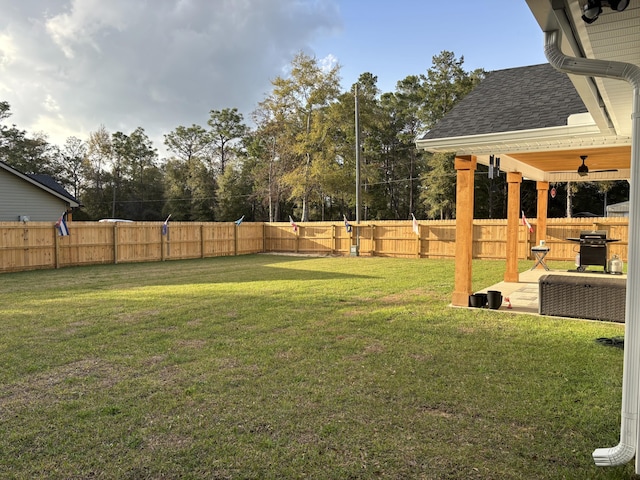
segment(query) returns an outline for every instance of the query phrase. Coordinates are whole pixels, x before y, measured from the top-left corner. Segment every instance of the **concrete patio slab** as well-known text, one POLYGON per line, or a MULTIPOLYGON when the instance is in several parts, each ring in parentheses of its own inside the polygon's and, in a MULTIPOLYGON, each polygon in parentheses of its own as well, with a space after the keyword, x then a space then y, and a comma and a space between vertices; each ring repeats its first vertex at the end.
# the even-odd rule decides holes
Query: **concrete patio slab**
MULTIPOLYGON (((519 273, 519 282, 500 282, 487 288, 480 290, 475 293, 485 293, 491 290, 501 291, 503 298, 503 303, 499 310, 512 313, 539 315, 539 281, 540 277, 548 274, 577 275, 582 277, 589 276, 596 276, 609 275, 601 272, 580 272, 561 270, 553 270, 547 271, 540 267, 539 269, 529 270, 519 273)), ((620 277, 626 278, 626 274, 620 277)))

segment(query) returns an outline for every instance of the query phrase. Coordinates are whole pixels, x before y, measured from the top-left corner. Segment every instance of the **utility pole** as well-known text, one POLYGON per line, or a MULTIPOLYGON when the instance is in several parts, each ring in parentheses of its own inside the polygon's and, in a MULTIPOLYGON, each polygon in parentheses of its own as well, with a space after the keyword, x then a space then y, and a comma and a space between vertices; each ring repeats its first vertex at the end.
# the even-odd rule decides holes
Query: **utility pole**
POLYGON ((360 238, 359 234, 360 228, 360 212, 361 208, 360 203, 360 149, 360 139, 359 116, 358 84, 356 83, 354 88, 355 98, 355 148, 356 170, 356 212, 355 216, 356 224, 356 237, 355 256, 359 255, 360 238))
POLYGON ((360 153, 360 139, 359 116, 359 105, 358 84, 356 83, 354 88, 355 94, 355 148, 356 170, 356 223, 360 224, 360 153))

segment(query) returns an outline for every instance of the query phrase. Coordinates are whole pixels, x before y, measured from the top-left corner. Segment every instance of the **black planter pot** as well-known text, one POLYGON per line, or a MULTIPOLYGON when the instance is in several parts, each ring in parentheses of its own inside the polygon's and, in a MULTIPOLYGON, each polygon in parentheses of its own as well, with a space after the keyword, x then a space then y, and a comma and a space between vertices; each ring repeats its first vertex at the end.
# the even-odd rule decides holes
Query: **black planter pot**
POLYGON ((477 308, 482 306, 481 304, 482 298, 475 294, 471 294, 469 297, 469 306, 477 308))
POLYGON ((499 309, 502 304, 503 299, 500 291, 488 291, 487 294, 487 299, 488 307, 491 309, 499 309))
POLYGON ((469 306, 479 308, 485 308, 487 304, 487 294, 485 293, 476 293, 469 296, 469 306))
POLYGON ((479 297, 480 306, 481 308, 485 308, 487 305, 488 300, 488 296, 487 293, 476 293, 475 295, 479 297))

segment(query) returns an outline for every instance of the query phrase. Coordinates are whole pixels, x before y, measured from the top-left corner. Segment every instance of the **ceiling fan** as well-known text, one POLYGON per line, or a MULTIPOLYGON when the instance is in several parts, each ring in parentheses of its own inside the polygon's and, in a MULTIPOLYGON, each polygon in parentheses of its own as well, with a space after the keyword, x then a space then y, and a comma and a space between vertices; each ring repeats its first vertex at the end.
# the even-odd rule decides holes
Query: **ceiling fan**
MULTIPOLYGON (((578 167, 577 171, 578 175, 582 176, 586 176, 588 175, 590 171, 588 167, 585 163, 585 162, 588 157, 587 155, 581 155, 580 157, 582 161, 582 164, 578 167)), ((595 173, 614 172, 619 171, 616 169, 608 169, 604 170, 599 170, 591 171, 591 173, 595 173)))

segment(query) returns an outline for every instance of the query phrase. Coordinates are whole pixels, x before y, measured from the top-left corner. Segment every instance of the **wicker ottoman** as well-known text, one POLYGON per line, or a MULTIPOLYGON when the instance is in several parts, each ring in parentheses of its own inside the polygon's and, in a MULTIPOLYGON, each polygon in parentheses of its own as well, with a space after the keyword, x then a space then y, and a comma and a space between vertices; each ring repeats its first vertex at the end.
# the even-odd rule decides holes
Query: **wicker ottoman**
POLYGON ((626 278, 616 277, 608 275, 596 276, 566 275, 551 274, 540 277, 539 282, 539 313, 543 315, 610 321, 624 323, 625 319, 626 285, 626 278))

